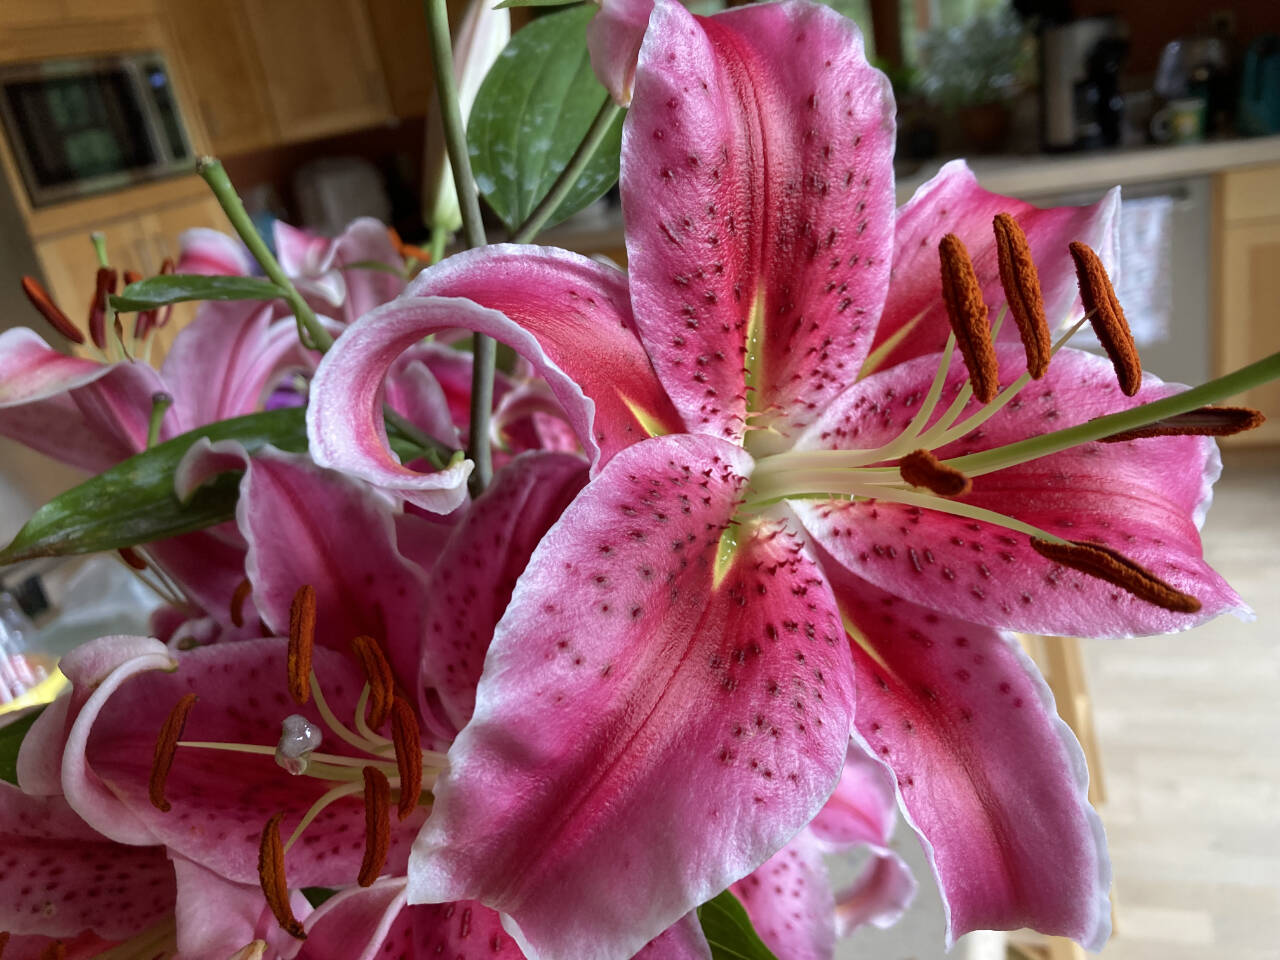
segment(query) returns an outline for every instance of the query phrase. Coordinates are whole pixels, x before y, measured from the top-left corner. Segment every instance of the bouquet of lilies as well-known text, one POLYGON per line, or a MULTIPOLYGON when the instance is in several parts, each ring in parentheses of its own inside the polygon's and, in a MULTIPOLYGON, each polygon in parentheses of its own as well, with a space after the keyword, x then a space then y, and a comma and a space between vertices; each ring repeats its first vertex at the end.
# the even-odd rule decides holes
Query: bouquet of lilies
POLYGON ((895 211, 893 94, 849 20, 805 0, 764 3, 697 18, 673 0, 611 0, 543 15, 509 41, 499 13, 478 4, 452 50, 442 0, 427 2, 450 177, 433 207, 434 251, 406 247, 371 220, 326 239, 281 226, 269 251, 216 160, 199 165, 239 236, 192 231, 172 272, 124 286, 104 261, 86 329, 28 280, 31 301, 60 337, 84 346, 68 356, 25 328, 0 334, 0 432, 95 475, 37 511, 0 560, 114 550, 164 597, 148 636, 103 636, 62 659, 70 692, 9 728, 17 784, 0 783, 0 947, 4 957, 371 958, 832 958, 837 938, 864 923, 891 924, 912 898, 916 880, 888 845, 897 812, 920 837, 947 910, 949 940, 972 930, 1029 927, 1099 949, 1110 934, 1110 867, 1081 752, 1013 632, 1120 638, 1181 630, 1247 606, 1203 559, 1199 533, 1221 465, 1213 437, 1255 427, 1261 414, 1221 402, 1280 373, 1280 354, 1191 390, 1145 373, 1108 275, 1117 257, 1117 192, 1091 206, 1042 209, 982 190, 963 162, 951 163, 895 211), (593 201, 620 176, 628 268, 533 243, 542 228, 593 201), (156 370, 143 358, 171 303, 207 300, 156 370), (823 863, 833 853, 856 855, 863 869, 851 888, 832 891, 823 863), (486 246, 481 194, 512 240, 486 246), (1085 324, 1097 332, 1101 354, 1063 346, 1085 324), (463 252, 442 258, 445 236, 460 225, 463 252), (495 340, 516 358, 495 367, 495 340))

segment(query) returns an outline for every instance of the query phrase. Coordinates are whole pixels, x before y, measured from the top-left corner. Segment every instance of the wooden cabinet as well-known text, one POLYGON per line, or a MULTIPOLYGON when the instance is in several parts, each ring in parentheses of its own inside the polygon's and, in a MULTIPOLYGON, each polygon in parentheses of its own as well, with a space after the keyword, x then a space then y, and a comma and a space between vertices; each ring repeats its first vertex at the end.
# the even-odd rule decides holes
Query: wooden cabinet
MULTIPOLYGON (((367 6, 392 111, 399 118, 420 117, 426 114, 434 94, 434 87, 428 35, 422 0, 375 0, 367 6)), ((449 7, 451 15, 458 3, 450 0, 449 7)))
MULTIPOLYGON (((1217 373, 1226 373, 1280 350, 1280 319, 1277 315, 1280 290, 1280 164, 1221 174, 1218 182, 1217 257, 1215 268, 1217 295, 1217 373)), ((1273 381, 1229 401, 1259 408, 1269 419, 1262 427, 1227 442, 1245 444, 1280 443, 1280 382, 1273 381)))
POLYGON ((391 121, 392 116, 381 66, 368 16, 361 0, 274 0, 264 3, 250 1, 241 6, 257 52, 277 130, 283 140, 310 139, 391 121))

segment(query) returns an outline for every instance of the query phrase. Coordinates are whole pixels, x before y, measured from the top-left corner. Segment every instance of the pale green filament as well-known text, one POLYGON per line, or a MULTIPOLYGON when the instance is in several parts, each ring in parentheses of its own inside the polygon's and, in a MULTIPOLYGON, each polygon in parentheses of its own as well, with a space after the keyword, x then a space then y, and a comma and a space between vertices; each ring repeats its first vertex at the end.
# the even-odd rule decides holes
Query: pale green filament
POLYGON ((315 819, 322 811, 332 803, 342 798, 363 792, 363 782, 353 782, 332 788, 315 801, 312 806, 308 809, 284 845, 283 850, 287 853, 303 832, 315 819))
POLYGON ((321 691, 317 677, 313 671, 310 675, 310 683, 317 709, 327 725, 338 737, 352 746, 367 753, 374 753, 380 744, 371 742, 357 735, 339 721, 330 708, 321 691))

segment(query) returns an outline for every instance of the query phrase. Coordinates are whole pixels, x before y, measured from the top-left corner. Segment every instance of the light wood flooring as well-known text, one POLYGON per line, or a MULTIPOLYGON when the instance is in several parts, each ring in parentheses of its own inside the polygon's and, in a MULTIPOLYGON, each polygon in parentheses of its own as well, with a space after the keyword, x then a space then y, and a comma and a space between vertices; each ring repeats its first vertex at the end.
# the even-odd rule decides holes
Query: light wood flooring
MULTIPOLYGON (((1084 651, 1104 769, 1107 802, 1101 809, 1113 860, 1116 934, 1100 955, 1105 960, 1280 960, 1280 450, 1230 451, 1204 531, 1206 556, 1257 612, 1254 623, 1224 617, 1185 634, 1124 641, 1085 641, 1084 651)), ((888 931, 864 930, 840 945, 840 960, 932 960, 943 957, 941 905, 916 841, 901 828, 895 844, 915 866, 922 888, 917 903, 898 927, 888 931)), ((968 955, 988 954, 975 943, 968 955)), ((963 942, 951 956, 966 957, 963 942)))

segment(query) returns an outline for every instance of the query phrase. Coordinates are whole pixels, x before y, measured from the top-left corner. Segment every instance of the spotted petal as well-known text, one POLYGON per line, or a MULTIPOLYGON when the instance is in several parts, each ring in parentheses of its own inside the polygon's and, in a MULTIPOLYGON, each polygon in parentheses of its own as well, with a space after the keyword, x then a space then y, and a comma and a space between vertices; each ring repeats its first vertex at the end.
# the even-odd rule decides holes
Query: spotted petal
MULTIPOLYGON (((914 196, 899 209, 894 234, 893 267, 885 309, 874 338, 877 350, 892 341, 877 370, 941 349, 950 330, 942 300, 938 242, 947 233, 955 233, 967 247, 993 316, 1006 299, 1000 284, 992 221, 997 213, 1010 213, 1025 232, 1040 277, 1048 323, 1055 328, 1079 316, 1080 304, 1073 265, 1068 253, 1069 242, 1082 241, 1095 249, 1113 272, 1118 259, 1120 193, 1117 187, 1092 206, 1042 208, 984 190, 962 159, 945 164, 936 176, 918 188, 914 196)), ((1004 324, 1002 338, 1017 340, 1017 326, 1011 322, 1004 324)))
POLYGON ((571 956, 591 960, 629 957, 658 933, 767 859, 815 814, 840 775, 851 717, 848 652, 826 583, 800 543, 773 522, 739 527, 737 548, 717 563, 719 538, 732 516, 752 461, 741 449, 713 438, 684 435, 649 439, 617 455, 568 508, 536 549, 496 631, 478 690, 475 715, 449 753, 450 771, 436 784, 434 812, 415 846, 410 876, 411 902, 477 899, 511 918, 508 926, 539 956, 571 956), (628 882, 616 882, 621 864, 628 882))
POLYGON ((635 76, 635 96, 624 130, 621 185, 634 313, 655 368, 690 430, 733 439, 741 436, 749 412, 762 412, 785 438, 801 428, 856 375, 869 346, 884 298, 892 248, 894 102, 886 78, 867 64, 859 31, 850 21, 821 6, 797 2, 754 5, 698 20, 673 0, 660 0, 651 17, 635 76))
POLYGON ((731 888, 745 908, 757 933, 776 956, 794 960, 832 960, 835 944, 835 903, 828 883, 821 845, 806 830, 761 866, 731 888))
POLYGON ((828 564, 842 612, 851 631, 858 698, 855 735, 894 773, 903 810, 923 840, 947 908, 949 941, 970 930, 1030 927, 1047 934, 1070 936, 1092 950, 1100 949, 1110 932, 1110 873, 1100 821, 1087 800, 1087 773, 1081 748, 1057 714, 1046 684, 1010 636, 908 603, 828 564))
POLYGON ((248 251, 241 242, 223 232, 209 228, 191 228, 179 236, 180 251, 176 271, 180 274, 246 276, 255 273, 255 265, 248 251))
MULTIPOLYGON (((179 857, 173 860, 172 870, 176 875, 178 892, 175 910, 178 949, 184 960, 225 960, 256 939, 264 939, 272 956, 288 957, 294 954, 298 943, 281 929, 267 906, 260 886, 234 883, 186 859, 179 857)), ((304 921, 312 911, 309 903, 300 892, 292 892, 290 899, 294 916, 304 921)))

